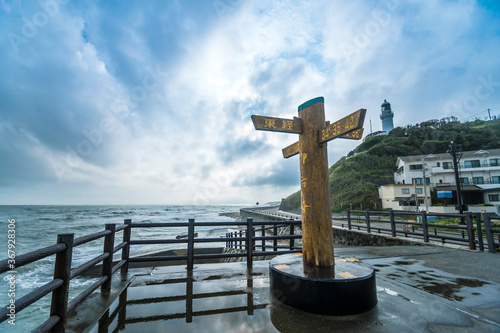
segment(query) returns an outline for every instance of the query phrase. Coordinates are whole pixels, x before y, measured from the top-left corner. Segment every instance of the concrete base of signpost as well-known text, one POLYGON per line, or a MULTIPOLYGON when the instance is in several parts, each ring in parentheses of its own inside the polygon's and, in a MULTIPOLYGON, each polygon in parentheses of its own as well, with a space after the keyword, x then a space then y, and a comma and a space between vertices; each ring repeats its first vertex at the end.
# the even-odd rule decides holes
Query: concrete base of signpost
POLYGON ((294 308, 318 314, 338 316, 359 314, 367 311, 375 307, 377 303, 377 294, 375 272, 371 266, 352 258, 346 259, 337 259, 334 266, 318 268, 312 266, 310 271, 303 265, 302 254, 289 254, 276 257, 270 261, 269 266, 271 296, 279 301, 294 308))

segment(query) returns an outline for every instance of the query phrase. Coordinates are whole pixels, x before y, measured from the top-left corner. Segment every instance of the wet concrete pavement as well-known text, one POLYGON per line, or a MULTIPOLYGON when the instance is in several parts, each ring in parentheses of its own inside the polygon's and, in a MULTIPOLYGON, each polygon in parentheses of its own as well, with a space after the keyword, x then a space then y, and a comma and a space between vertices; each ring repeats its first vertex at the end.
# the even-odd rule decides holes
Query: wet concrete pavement
MULTIPOLYGON (((83 310, 69 322, 68 331, 119 332, 305 332, 361 332, 365 331, 380 332, 500 332, 500 255, 480 252, 429 246, 393 246, 389 247, 353 247, 337 248, 335 254, 338 259, 355 258, 369 264, 376 270, 378 304, 374 309, 359 315, 337 317, 311 314, 291 308, 277 301, 269 294, 268 261, 254 261, 253 269, 247 270, 246 263, 205 264, 195 265, 193 272, 187 272, 184 266, 172 266, 134 269, 130 272, 136 277, 111 306, 109 311, 101 319, 100 324, 93 325, 83 310)), ((90 304, 83 304, 82 309, 89 309, 90 304)), ((91 311, 100 311, 94 307, 91 311)))

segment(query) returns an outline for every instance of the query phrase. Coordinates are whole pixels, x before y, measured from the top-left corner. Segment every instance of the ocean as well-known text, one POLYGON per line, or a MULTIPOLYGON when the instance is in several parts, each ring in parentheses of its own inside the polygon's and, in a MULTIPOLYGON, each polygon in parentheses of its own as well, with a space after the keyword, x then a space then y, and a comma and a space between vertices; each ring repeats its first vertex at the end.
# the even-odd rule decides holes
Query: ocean
MULTIPOLYGON (((148 223, 187 222, 191 217, 198 221, 235 221, 232 217, 218 215, 222 213, 238 212, 245 205, 209 205, 205 206, 155 205, 125 205, 121 206, 0 206, 0 259, 8 259, 8 241, 14 233, 7 231, 15 226, 15 248, 11 248, 17 256, 57 243, 57 234, 74 233, 75 238, 104 230, 104 225, 108 223, 123 224, 124 219, 132 219, 132 223, 148 223)), ((15 300, 35 289, 52 280, 55 255, 16 269, 15 300)), ((0 332, 29 332, 48 318, 50 305, 50 294, 15 315, 15 326, 5 321, 0 324, 0 332)), ((145 228, 132 230, 132 239, 171 238, 187 232, 187 228, 145 228)), ((100 239, 74 248, 72 263, 73 268, 102 253, 103 239, 100 239)), ((163 244, 161 245, 137 245, 131 247, 131 255, 136 255, 185 247, 185 244, 163 244)), ((9 274, 0 274, 1 283, 0 292, 0 306, 8 305, 12 297, 9 296, 9 274)), ((70 299, 82 291, 97 279, 76 278, 71 281, 70 299)), ((216 237, 225 235, 227 228, 219 227, 196 228, 199 237, 216 237)), ((224 243, 214 244, 207 243, 202 246, 222 247, 224 243)), ((119 232, 115 245, 120 243, 122 233, 119 232)))

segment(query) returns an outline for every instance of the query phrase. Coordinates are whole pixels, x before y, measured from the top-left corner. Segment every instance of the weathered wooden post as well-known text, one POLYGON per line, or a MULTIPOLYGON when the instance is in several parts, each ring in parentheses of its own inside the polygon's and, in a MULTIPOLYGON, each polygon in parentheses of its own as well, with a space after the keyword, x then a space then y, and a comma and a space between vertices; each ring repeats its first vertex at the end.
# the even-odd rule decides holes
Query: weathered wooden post
POLYGON ((124 222, 127 226, 128 227, 123 230, 123 240, 126 244, 124 248, 122 250, 122 260, 125 260, 125 264, 122 266, 121 270, 121 274, 125 274, 128 273, 129 264, 130 248, 131 228, 132 220, 130 219, 125 219, 124 222))
POLYGON ((54 280, 59 279, 63 281, 62 285, 53 291, 51 305, 50 316, 57 316, 60 318, 56 325, 52 330, 54 332, 65 332, 66 328, 68 301, 71 271, 72 255, 73 250, 74 234, 59 234, 57 237, 57 243, 62 243, 66 245, 66 249, 56 255, 56 258, 54 268, 54 280))
POLYGON ((303 257, 304 269, 313 273, 316 267, 330 267, 335 265, 332 229, 332 218, 330 200, 327 146, 327 142, 336 138, 357 139, 362 138, 363 126, 366 110, 361 109, 331 124, 325 121, 324 98, 318 97, 300 105, 298 109, 299 118, 287 119, 252 115, 252 120, 256 129, 261 130, 299 134, 299 141, 283 149, 283 157, 288 158, 300 153, 301 201, 303 257))
POLYGON ((113 265, 113 261, 115 234, 116 224, 105 224, 105 230, 109 230, 111 232, 105 236, 103 253, 107 253, 110 255, 103 260, 102 269, 102 276, 108 276, 107 280, 101 285, 101 293, 106 295, 111 292, 112 278, 113 273, 112 272, 113 265))
POLYGON ((303 224, 302 230, 303 258, 305 268, 331 266, 335 265, 332 228, 332 217, 330 201, 327 143, 318 144, 321 132, 325 126, 324 102, 312 100, 310 104, 304 104, 299 107, 299 117, 302 121, 302 132, 299 136, 300 168, 301 182, 301 212, 303 224))
POLYGON ((327 150, 327 142, 336 138, 358 139, 362 137, 365 109, 361 109, 333 123, 325 122, 324 103, 323 97, 318 97, 298 106, 298 117, 287 119, 252 115, 252 120, 256 129, 261 130, 299 134, 299 141, 283 149, 283 156, 287 158, 299 154, 300 166, 302 233, 302 255, 280 255, 270 261, 270 287, 272 295, 286 304, 310 312, 335 315, 341 315, 361 313, 374 307, 377 301, 374 269, 352 258, 344 260, 335 265, 329 185, 327 150))

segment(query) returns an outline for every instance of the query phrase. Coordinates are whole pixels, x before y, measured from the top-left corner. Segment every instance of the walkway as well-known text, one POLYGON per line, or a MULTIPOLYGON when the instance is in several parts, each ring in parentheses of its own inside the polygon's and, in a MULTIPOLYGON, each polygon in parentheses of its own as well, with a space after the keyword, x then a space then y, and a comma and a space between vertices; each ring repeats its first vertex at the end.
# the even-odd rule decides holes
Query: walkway
MULTIPOLYGON (((248 272, 244 263, 206 264, 197 265, 191 274, 182 266, 133 269, 129 272, 137 277, 95 326, 84 311, 73 317, 68 328, 68 332, 85 331, 114 332, 203 332, 325 332, 337 331, 348 332, 500 332, 500 259, 495 254, 428 246, 405 246, 401 247, 349 247, 336 249, 337 259, 354 257, 373 266, 377 272, 378 305, 372 310, 357 316, 334 317, 315 315, 293 309, 273 300, 269 294, 268 261, 255 261, 253 269, 248 272)), ((97 312, 94 301, 90 300, 81 307, 97 312)))

